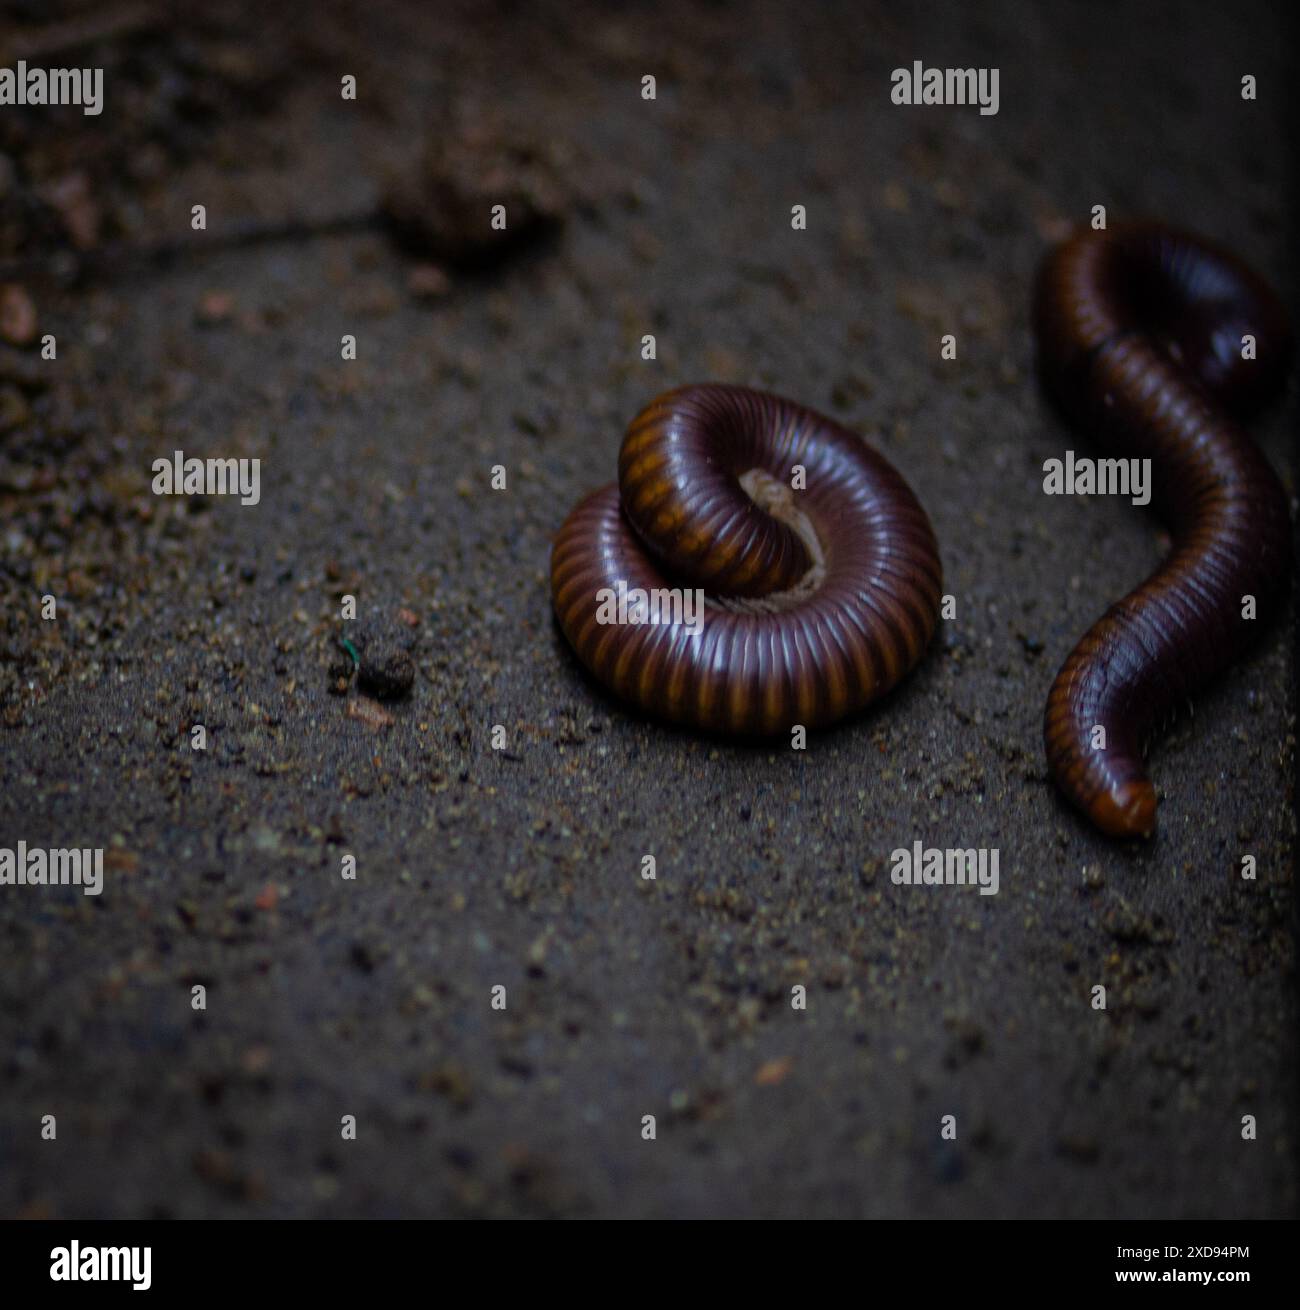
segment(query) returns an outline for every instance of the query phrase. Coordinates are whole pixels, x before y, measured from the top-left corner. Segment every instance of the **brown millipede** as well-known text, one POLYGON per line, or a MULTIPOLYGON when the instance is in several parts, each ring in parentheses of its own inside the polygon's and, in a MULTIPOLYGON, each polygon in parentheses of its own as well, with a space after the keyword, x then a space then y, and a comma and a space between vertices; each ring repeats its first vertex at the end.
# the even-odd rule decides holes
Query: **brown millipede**
POLYGON ((726 384, 682 387, 658 397, 631 422, 621 446, 618 481, 588 495, 567 517, 553 545, 551 575, 552 599, 560 627, 583 663, 612 691, 650 713, 705 730, 751 737, 828 723, 862 707, 894 686, 919 660, 937 624, 942 576, 936 541, 926 514, 900 475, 854 433, 809 409, 770 394, 726 384), (694 636, 682 622, 601 622, 600 595, 620 588, 645 592, 697 587, 705 593, 702 626, 694 636))
POLYGON ((1155 223, 1133 223, 1102 232, 1082 231, 1051 251, 1040 274, 1036 298, 1036 323, 1044 381, 1069 416, 1113 455, 1151 459, 1153 502, 1172 531, 1173 549, 1153 576, 1107 611, 1071 652, 1051 688, 1043 721, 1047 761, 1060 788, 1099 828, 1113 836, 1150 836, 1155 826, 1156 795, 1140 756, 1147 735, 1207 680, 1234 661, 1268 616, 1277 610, 1290 566, 1288 500, 1273 469, 1238 423, 1279 391, 1292 346, 1286 314, 1269 287, 1232 255, 1207 241, 1155 223), (1246 337, 1255 339, 1255 359, 1244 358, 1246 337), (1255 598, 1257 618, 1248 618, 1247 596, 1255 598))

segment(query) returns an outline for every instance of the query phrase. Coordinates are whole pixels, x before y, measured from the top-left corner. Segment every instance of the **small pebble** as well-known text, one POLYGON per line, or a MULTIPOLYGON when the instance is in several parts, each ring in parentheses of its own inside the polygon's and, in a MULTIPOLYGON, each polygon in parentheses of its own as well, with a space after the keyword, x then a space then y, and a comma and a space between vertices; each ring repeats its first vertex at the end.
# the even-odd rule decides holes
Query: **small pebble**
POLYGON ((408 694, 414 682, 415 672, 414 661, 406 651, 382 645, 375 645, 368 649, 362 658, 359 673, 359 682, 362 687, 380 699, 397 699, 408 694))

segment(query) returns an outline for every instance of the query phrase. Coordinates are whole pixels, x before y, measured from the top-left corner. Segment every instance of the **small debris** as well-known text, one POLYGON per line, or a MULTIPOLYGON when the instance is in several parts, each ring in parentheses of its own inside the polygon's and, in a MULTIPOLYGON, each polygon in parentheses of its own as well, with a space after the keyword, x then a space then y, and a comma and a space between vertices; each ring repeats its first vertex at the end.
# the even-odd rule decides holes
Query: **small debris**
MULTIPOLYGON (((430 265, 433 260, 458 267, 495 263, 507 250, 536 240, 561 224, 565 205, 551 146, 520 127, 508 125, 488 105, 466 106, 431 135, 423 156, 413 173, 392 179, 383 200, 383 212, 398 241, 430 265), (504 226, 492 226, 494 212, 504 219, 504 226)), ((427 272, 420 277, 431 287, 436 282, 427 272)))
POLYGON ((1044 643, 1038 636, 1021 632, 1016 634, 1025 656, 1027 662, 1031 662, 1046 649, 1044 643))
POLYGON ((81 251, 89 251, 99 243, 102 214, 101 209, 93 194, 90 178, 85 172, 75 171, 56 179, 44 188, 43 197, 58 214, 74 247, 81 251))
POLYGON ((757 1086, 773 1086, 781 1084, 793 1069, 793 1061, 789 1056, 764 1062, 756 1072, 754 1080, 757 1086))
POLYGON ((31 412, 28 402, 18 389, 8 385, 0 386, 0 433, 8 432, 21 427, 29 421, 31 412))
POLYGON ((368 974, 373 972, 379 962, 379 956, 368 942, 358 939, 352 943, 349 956, 351 964, 360 971, 368 974))
POLYGON ((423 300, 432 300, 444 297, 451 291, 451 281, 446 272, 438 265, 426 262, 412 265, 407 277, 407 287, 413 297, 423 300))
POLYGON ((411 656, 403 650, 377 646, 368 650, 362 659, 359 671, 359 684, 381 699, 397 699, 408 694, 414 682, 415 666, 411 656))
POLYGON ((376 730, 391 726, 395 721, 394 717, 377 702, 360 695, 347 703, 347 717, 357 720, 376 730))
POLYGON ((269 1047, 262 1045, 256 1045, 248 1048, 243 1054, 240 1063, 245 1073, 254 1076, 264 1074, 270 1066, 272 1053, 269 1047))
POLYGON ((340 660, 331 663, 327 671, 327 691, 333 695, 345 695, 356 667, 351 660, 340 660))
POLYGON ((234 297, 230 293, 221 291, 209 291, 203 295, 196 311, 196 322, 201 326, 217 326, 228 322, 234 313, 235 305, 234 297))
POLYGON ((0 285, 0 337, 10 345, 26 347, 35 341, 38 329, 37 311, 30 296, 23 287, 13 283, 0 285))

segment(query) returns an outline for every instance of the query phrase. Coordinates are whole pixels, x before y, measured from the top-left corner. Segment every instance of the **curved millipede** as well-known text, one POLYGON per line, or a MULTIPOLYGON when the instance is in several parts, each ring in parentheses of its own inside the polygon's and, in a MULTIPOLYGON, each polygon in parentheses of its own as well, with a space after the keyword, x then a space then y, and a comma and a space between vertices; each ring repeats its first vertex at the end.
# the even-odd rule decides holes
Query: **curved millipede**
POLYGON ((561 628, 583 663, 612 691, 652 714, 709 731, 748 736, 772 735, 799 723, 810 728, 846 716, 889 690, 918 662, 935 628, 941 596, 941 567, 935 538, 925 512, 899 474, 851 431, 801 406, 772 395, 736 386, 704 385, 679 388, 655 399, 629 426, 620 451, 618 481, 588 495, 568 516, 553 545, 551 575, 553 603, 561 628), (702 629, 693 636, 684 623, 600 623, 599 592, 629 589, 700 588, 705 594, 702 629), (805 469, 805 489, 791 490, 799 464, 805 469))
POLYGON ((1152 835, 1157 798, 1140 756, 1146 738, 1206 681, 1234 661, 1280 603, 1291 563, 1287 497, 1273 469, 1238 423, 1279 391, 1292 346, 1285 312, 1269 288, 1235 257, 1210 243, 1155 223, 1134 223, 1107 231, 1078 233, 1050 253, 1040 274, 1035 302, 1043 379, 1067 414, 1111 455, 1151 459, 1152 501, 1172 531, 1172 551, 1152 577, 1108 610, 1075 647, 1054 681, 1046 707, 1044 733, 1048 765, 1062 791, 1105 833, 1123 838, 1152 835), (1256 359, 1242 359, 1245 335, 1256 338, 1256 359), (1104 727, 1106 749, 1092 749, 1094 727, 1104 727), (1244 618, 1244 596, 1256 598, 1257 618, 1244 618))

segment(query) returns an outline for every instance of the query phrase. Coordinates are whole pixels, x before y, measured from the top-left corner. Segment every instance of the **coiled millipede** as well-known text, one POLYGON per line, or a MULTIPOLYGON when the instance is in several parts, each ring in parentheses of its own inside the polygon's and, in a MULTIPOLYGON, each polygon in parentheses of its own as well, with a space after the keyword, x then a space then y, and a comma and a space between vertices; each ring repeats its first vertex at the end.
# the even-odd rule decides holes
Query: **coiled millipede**
MULTIPOLYGON (((861 708, 889 690, 918 662, 934 630, 941 597, 941 568, 936 541, 926 514, 900 475, 854 433, 810 410, 775 396, 736 386, 704 385, 679 388, 658 397, 631 422, 619 453, 619 480, 588 495, 567 517, 553 545, 551 593, 559 625, 583 664, 613 692, 649 713, 706 731, 754 737, 828 723, 861 708), (600 599, 620 589, 648 596, 682 588, 703 590, 703 621, 696 633, 682 621, 603 622, 600 599)), ((632 617, 656 613, 643 605, 632 617)))
POLYGON ((1230 253, 1196 237, 1153 223, 1137 223, 1102 232, 1083 231, 1051 252, 1039 276, 1036 319, 1044 381, 1070 417, 1112 455, 1151 459, 1153 503, 1172 530, 1173 549, 1152 577, 1108 610, 1071 652, 1050 690, 1043 727, 1048 765, 1062 791, 1105 833, 1121 837, 1150 836, 1155 827, 1156 795, 1140 756, 1146 737, 1213 675, 1232 663, 1279 605, 1291 562, 1287 496, 1269 463, 1238 424, 1279 391, 1292 345, 1285 312, 1269 288, 1230 253))

